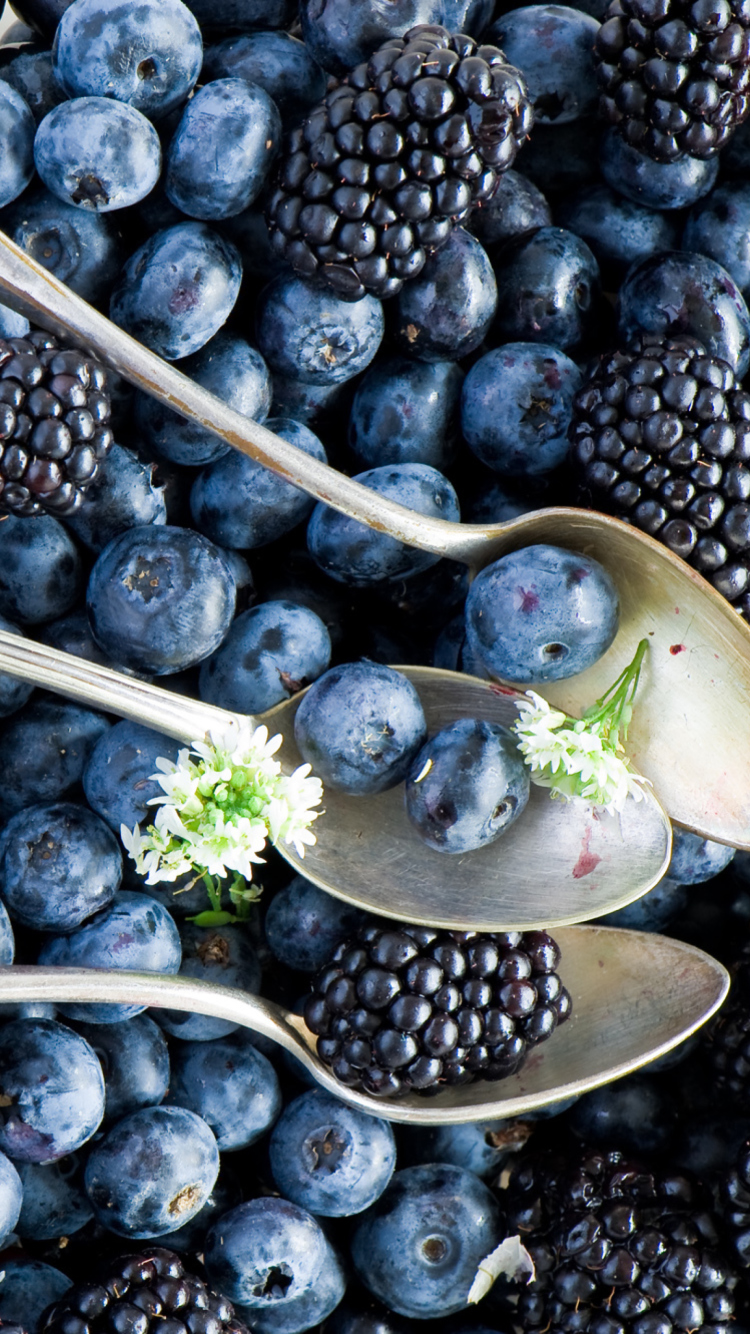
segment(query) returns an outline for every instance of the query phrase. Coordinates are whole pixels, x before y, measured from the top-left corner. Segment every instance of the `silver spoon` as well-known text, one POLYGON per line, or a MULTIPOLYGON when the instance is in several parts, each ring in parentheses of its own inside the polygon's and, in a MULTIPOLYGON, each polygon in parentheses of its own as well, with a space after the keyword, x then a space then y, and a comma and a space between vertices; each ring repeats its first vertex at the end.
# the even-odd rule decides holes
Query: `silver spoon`
POLYGON ((410 545, 465 563, 474 573, 510 550, 537 543, 560 545, 596 558, 609 570, 618 588, 621 606, 620 630, 610 650, 589 671, 545 689, 548 698, 575 717, 598 698, 631 660, 639 641, 647 635, 652 643, 628 743, 632 760, 654 785, 672 820, 701 835, 750 851, 750 747, 737 741, 750 735, 750 628, 707 582, 668 549, 635 528, 585 509, 548 508, 499 525, 462 525, 424 517, 377 494, 305 454, 260 425, 230 409, 102 316, 0 232, 0 291, 3 301, 41 325, 88 347, 126 379, 190 420, 195 421, 330 506, 410 545))
POLYGON ((315 1040, 300 1017, 274 1003, 236 989, 178 976, 93 969, 22 966, 0 967, 0 1002, 116 1002, 192 1011, 228 1020, 274 1040, 297 1058, 317 1083, 349 1104, 394 1121, 425 1125, 466 1122, 515 1116, 582 1093, 627 1074, 662 1055, 688 1037, 718 1009, 726 995, 730 978, 721 964, 695 947, 658 935, 593 926, 577 926, 554 932, 562 953, 560 974, 573 999, 572 1016, 552 1036, 532 1051, 521 1072, 504 1080, 444 1088, 432 1096, 413 1094, 394 1100, 378 1099, 342 1086, 316 1055, 315 1040))
MULTIPOLYGON (((371 798, 353 798, 327 787, 324 794, 325 813, 314 824, 317 842, 301 860, 290 846, 279 845, 279 850, 299 872, 339 897, 380 914, 451 929, 527 929, 584 920, 623 907, 650 889, 664 874, 671 851, 671 828, 665 813, 651 791, 640 804, 629 798, 620 817, 610 816, 581 800, 569 803, 551 801, 548 791, 533 786, 528 808, 496 844, 456 858, 428 849, 408 824, 401 786, 371 798)), ((188 744, 239 716, 6 632, 0 632, 0 669, 86 704, 142 723, 188 744)), ((399 668, 417 687, 431 733, 459 716, 480 717, 508 725, 517 718, 516 694, 470 677, 433 669, 399 668)), ((288 773, 303 762, 294 742, 294 716, 303 691, 256 719, 285 737, 279 758, 288 773)))

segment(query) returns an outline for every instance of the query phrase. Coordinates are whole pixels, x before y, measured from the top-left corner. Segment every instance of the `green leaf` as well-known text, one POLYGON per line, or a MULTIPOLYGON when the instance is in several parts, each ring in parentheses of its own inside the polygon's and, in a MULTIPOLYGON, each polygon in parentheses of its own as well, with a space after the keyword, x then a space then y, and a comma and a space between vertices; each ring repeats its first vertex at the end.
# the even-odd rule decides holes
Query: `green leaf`
POLYGON ((235 914, 224 910, 220 911, 206 910, 198 914, 187 918, 187 919, 202 927, 217 926, 221 926, 234 923, 238 920, 235 914))

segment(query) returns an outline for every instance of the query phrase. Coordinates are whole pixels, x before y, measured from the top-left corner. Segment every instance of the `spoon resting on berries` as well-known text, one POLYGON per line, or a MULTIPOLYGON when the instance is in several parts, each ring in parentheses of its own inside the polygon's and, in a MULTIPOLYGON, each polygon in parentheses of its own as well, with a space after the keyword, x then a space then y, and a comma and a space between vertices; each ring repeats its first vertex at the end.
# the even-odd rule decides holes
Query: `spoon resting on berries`
MULTIPOLYGON (((630 757, 657 790, 671 819, 703 837, 750 850, 750 751, 735 744, 750 724, 750 627, 716 589, 668 548, 634 527, 597 512, 558 507, 528 513, 503 524, 468 525, 422 515, 337 472, 221 402, 100 314, 0 233, 0 289, 3 301, 40 325, 94 350, 107 366, 187 419, 201 425, 335 511, 411 547, 466 563, 473 575, 518 548, 547 544, 578 552, 599 562, 613 579, 620 600, 619 627, 610 648, 593 665, 570 679, 549 683, 549 701, 575 718, 620 673, 644 636, 651 642, 647 679, 630 737, 630 757), (699 766, 688 761, 691 755, 700 756, 699 766)), ((528 681, 512 682, 523 689, 528 681)))
POLYGON ((592 925, 557 929, 555 939, 561 953, 560 971, 572 999, 571 1014, 546 1041, 534 1046, 521 1070, 498 1081, 478 1078, 470 1084, 438 1085, 427 1094, 415 1089, 397 1097, 377 1097, 342 1083, 316 1052, 316 1039, 303 1018, 270 1001, 238 990, 185 977, 87 968, 8 966, 0 968, 0 997, 4 1003, 45 1001, 62 1004, 108 1001, 192 1011, 225 1019, 272 1039, 297 1058, 317 1083, 353 1106, 393 1121, 432 1125, 517 1116, 556 1101, 571 1098, 635 1070, 681 1043, 716 1011, 728 991, 728 972, 713 958, 693 946, 659 935, 592 925))

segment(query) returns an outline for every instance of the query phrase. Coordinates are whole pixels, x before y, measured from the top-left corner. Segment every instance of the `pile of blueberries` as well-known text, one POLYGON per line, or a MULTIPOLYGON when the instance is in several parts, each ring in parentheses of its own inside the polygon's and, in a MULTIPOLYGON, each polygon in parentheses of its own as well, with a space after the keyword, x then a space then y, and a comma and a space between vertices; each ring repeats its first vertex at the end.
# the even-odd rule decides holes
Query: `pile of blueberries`
MULTIPOLYGON (((0 229, 76 292, 226 403, 379 492, 430 516, 486 523, 575 499, 567 442, 573 402, 596 357, 636 334, 688 334, 744 377, 750 364, 749 133, 740 125, 719 155, 656 162, 599 120, 593 49, 605 10, 600 0, 512 7, 490 0, 393 0, 386 6, 330 0, 17 0, 0 45, 0 229), (284 142, 338 78, 416 24, 438 24, 499 47, 527 82, 536 124, 491 198, 468 214, 395 297, 347 301, 293 270, 270 244, 265 213, 284 142)), ((514 1326, 503 1280, 475 1310, 467 1298, 480 1262, 505 1235, 503 1186, 528 1141, 575 1157, 581 1141, 693 1170, 710 1185, 750 1133, 741 1069, 731 1098, 710 1065, 711 1041, 698 1036, 642 1073, 531 1118, 427 1130, 396 1127, 312 1088, 301 1068, 266 1041, 212 1018, 108 1003, 3 1007, 0 1046, 0 1321, 40 1332, 45 1308, 107 1260, 153 1239, 183 1254, 260 1334, 414 1334, 486 1334, 514 1326)), ((465 567, 408 548, 343 518, 110 374, 114 442, 76 512, 0 521, 1 627, 233 710, 257 714, 347 664, 367 663, 369 689, 385 663, 425 664, 539 682, 587 665, 571 652, 564 553, 515 553, 506 605, 492 586, 493 625, 480 601, 489 573, 469 588, 465 567)), ((290 872, 272 851, 259 874, 264 894, 246 922, 203 928, 191 920, 207 906, 201 883, 146 887, 123 854, 117 830, 147 818, 157 757, 176 758, 175 741, 0 676, 0 960, 164 971, 222 982, 301 1009, 315 975, 364 917, 290 872)), ((645 898, 605 921, 691 940, 730 964, 750 922, 750 858, 679 832, 667 877, 645 898)), ((28 322, 0 305, 0 332, 23 363, 28 322)), ((616 631, 616 604, 602 596, 593 617, 600 651, 616 631)), ((319 726, 341 730, 320 689, 319 726)), ((738 1018, 736 1047, 750 1025, 738 1018)))

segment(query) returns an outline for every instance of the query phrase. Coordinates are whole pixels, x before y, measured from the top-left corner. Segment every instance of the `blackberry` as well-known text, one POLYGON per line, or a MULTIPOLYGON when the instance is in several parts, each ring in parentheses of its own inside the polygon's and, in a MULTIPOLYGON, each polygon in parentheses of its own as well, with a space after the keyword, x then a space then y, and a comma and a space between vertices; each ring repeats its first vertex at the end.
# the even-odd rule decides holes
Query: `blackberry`
POLYGON ((530 1158, 516 1168, 503 1198, 508 1212, 508 1233, 518 1232, 536 1264, 536 1280, 518 1294, 517 1318, 525 1334, 559 1334, 670 1334, 702 1328, 702 1334, 725 1334, 733 1317, 737 1273, 720 1252, 719 1223, 699 1183, 686 1173, 666 1168, 657 1171, 624 1156, 619 1150, 582 1149, 573 1159, 550 1152, 530 1158))
POLYGON ((698 341, 683 337, 661 340, 644 339, 634 351, 607 354, 575 398, 570 430, 573 463, 579 474, 582 502, 637 526, 657 538, 696 569, 746 617, 750 616, 750 395, 739 387, 728 363, 707 354, 698 341))
POLYGON ((181 1260, 175 1253, 157 1246, 148 1246, 137 1254, 122 1256, 104 1272, 100 1281, 86 1281, 75 1285, 47 1310, 40 1324, 40 1334, 150 1334, 249 1334, 247 1326, 234 1317, 234 1307, 227 1299, 213 1291, 203 1280, 185 1271, 181 1260))
POLYGON ((422 269, 426 256, 445 242, 455 225, 493 194, 501 173, 512 164, 533 123, 533 111, 522 74, 507 63, 500 49, 435 25, 418 25, 401 38, 392 38, 329 90, 325 98, 292 133, 277 172, 268 213, 272 245, 303 277, 322 276, 341 298, 357 300, 369 291, 379 298, 390 297, 422 269))
POLYGON ((556 972, 561 951, 546 932, 463 933, 394 923, 365 927, 337 947, 328 966, 319 973, 303 1013, 309 1029, 318 1036, 318 1054, 342 1083, 382 1097, 483 1079, 499 1080, 518 1071, 530 1047, 548 1038, 570 1014, 571 1000, 556 972))
MULTIPOLYGON (((750 945, 746 945, 732 968, 732 983, 730 995, 717 1016, 704 1031, 702 1045, 711 1066, 712 1080, 718 1094, 739 1100, 745 1106, 750 1092, 750 945)), ((748 1261, 750 1265, 750 1248, 748 1261)))
POLYGON ((734 1165, 720 1175, 718 1192, 722 1219, 728 1234, 730 1244, 735 1262, 743 1269, 750 1269, 750 1141, 745 1141, 737 1152, 734 1165))
POLYGON ((716 154, 750 111, 750 0, 611 0, 594 45, 601 91, 600 111, 609 122, 615 124, 625 141, 659 162, 672 163, 685 156, 704 160, 716 154))
POLYGON ((34 330, 24 338, 0 339, 0 512, 26 517, 47 512, 62 517, 74 513, 114 441, 108 425, 110 409, 106 370, 83 349, 62 346, 51 334, 34 330))

